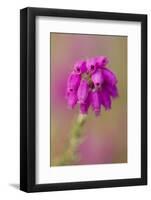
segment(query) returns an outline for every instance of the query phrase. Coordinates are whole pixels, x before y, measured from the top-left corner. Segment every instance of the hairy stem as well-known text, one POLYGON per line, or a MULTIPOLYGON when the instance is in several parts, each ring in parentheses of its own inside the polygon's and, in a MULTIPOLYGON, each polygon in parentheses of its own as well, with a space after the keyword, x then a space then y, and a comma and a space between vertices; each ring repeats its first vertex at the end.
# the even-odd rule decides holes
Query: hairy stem
POLYGON ((69 142, 66 147, 61 159, 57 165, 64 165, 71 164, 76 160, 79 158, 77 156, 76 153, 77 148, 81 141, 82 137, 82 128, 84 125, 86 121, 86 115, 80 114, 79 113, 77 120, 74 125, 71 131, 70 136, 69 142))

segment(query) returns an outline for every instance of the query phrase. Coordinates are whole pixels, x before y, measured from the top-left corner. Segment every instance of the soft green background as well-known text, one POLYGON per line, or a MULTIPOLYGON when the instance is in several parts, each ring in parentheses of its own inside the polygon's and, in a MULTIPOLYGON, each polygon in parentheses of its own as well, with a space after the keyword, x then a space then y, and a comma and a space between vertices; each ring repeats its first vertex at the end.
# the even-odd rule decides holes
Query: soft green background
POLYGON ((56 161, 61 158, 64 151, 65 145, 70 140, 70 131, 79 112, 78 106, 72 110, 67 109, 67 103, 65 97, 67 77, 72 70, 74 63, 78 60, 100 55, 106 55, 109 59, 109 66, 116 74, 118 82, 119 97, 112 102, 112 109, 109 111, 105 111, 103 107, 99 117, 95 117, 90 108, 89 110, 88 119, 83 130, 83 139, 77 150, 77 155, 79 156, 80 160, 74 163, 68 163, 68 165, 75 164, 119 163, 127 162, 127 36, 112 36, 94 35, 74 34, 52 33, 50 35, 50 56, 51 78, 51 90, 50 94, 51 104, 51 130, 50 134, 51 150, 50 148, 51 154, 50 162, 51 166, 56 165, 56 161))

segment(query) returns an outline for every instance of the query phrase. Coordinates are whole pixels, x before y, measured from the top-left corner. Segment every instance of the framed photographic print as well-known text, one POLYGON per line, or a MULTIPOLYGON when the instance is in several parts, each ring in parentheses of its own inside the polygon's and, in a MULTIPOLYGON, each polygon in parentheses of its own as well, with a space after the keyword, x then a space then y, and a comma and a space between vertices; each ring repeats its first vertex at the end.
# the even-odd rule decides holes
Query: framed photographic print
POLYGON ((147 185, 147 16, 142 14, 133 14, 70 10, 39 8, 26 8, 21 10, 20 15, 20 134, 20 189, 27 192, 35 192, 61 190, 95 188, 114 187, 138 185, 147 185))

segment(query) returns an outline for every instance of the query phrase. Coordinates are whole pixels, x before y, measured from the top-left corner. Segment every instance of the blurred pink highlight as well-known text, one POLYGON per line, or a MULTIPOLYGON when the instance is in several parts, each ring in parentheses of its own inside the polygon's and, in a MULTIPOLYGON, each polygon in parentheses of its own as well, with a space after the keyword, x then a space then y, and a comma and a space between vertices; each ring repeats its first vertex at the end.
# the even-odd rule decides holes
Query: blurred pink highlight
POLYGON ((97 138, 96 135, 92 134, 88 134, 84 140, 84 141, 79 147, 78 151, 80 159, 79 163, 77 164, 97 164, 112 163, 113 159, 113 156, 115 152, 115 145, 114 145, 112 140, 108 136, 97 138))

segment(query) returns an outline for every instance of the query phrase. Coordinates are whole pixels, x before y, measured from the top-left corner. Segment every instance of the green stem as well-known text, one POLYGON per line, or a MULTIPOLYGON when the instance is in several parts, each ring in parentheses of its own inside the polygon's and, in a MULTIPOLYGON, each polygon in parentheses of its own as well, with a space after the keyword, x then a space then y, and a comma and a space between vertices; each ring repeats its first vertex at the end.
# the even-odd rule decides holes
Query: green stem
POLYGON ((76 160, 77 160, 76 152, 77 148, 81 141, 82 131, 81 131, 86 121, 86 115, 80 114, 79 114, 76 122, 73 127, 73 128, 71 132, 71 136, 68 144, 67 145, 67 146, 63 154, 61 159, 57 165, 66 165, 71 164, 76 160))

